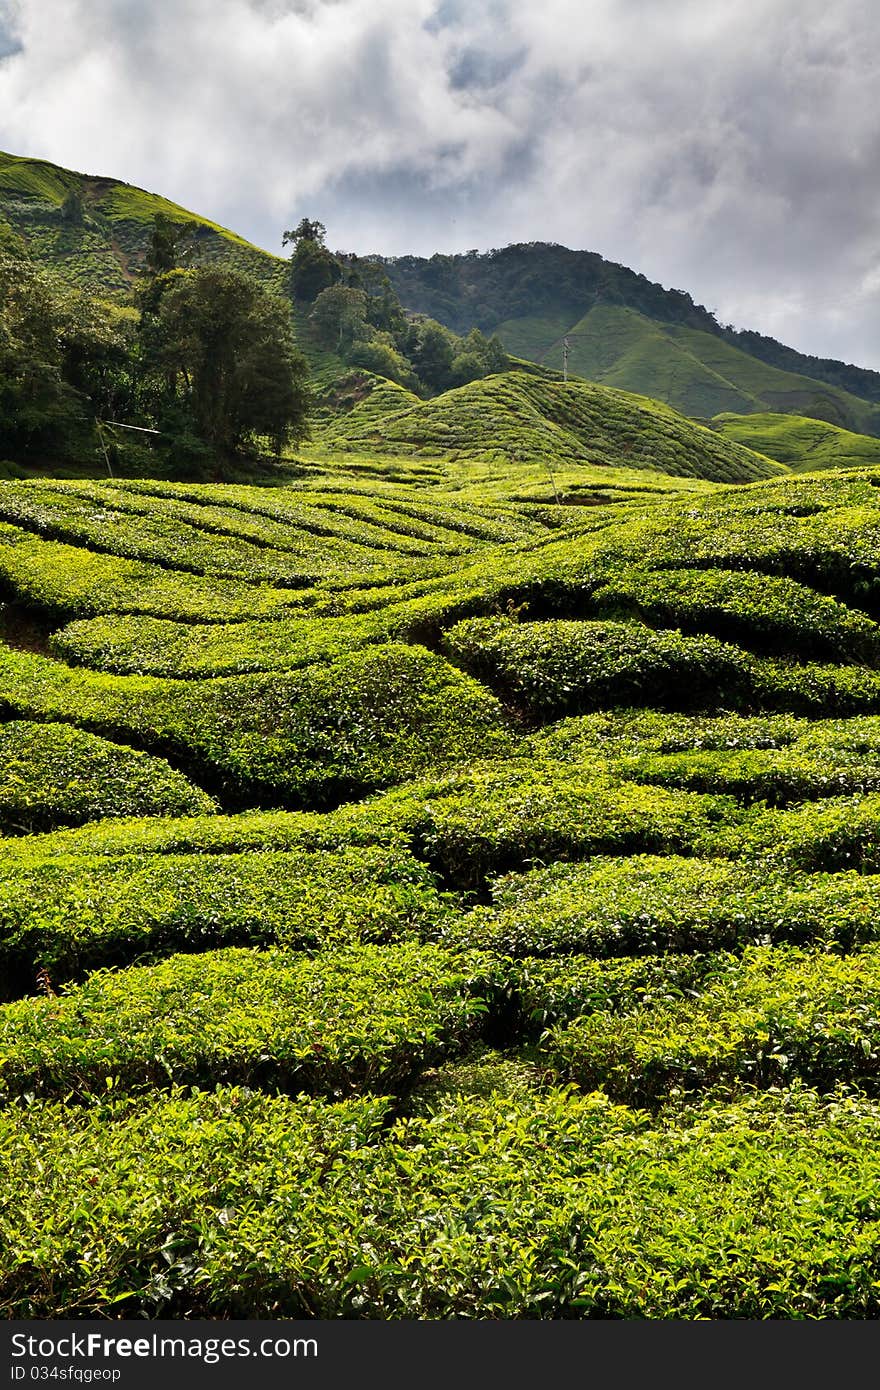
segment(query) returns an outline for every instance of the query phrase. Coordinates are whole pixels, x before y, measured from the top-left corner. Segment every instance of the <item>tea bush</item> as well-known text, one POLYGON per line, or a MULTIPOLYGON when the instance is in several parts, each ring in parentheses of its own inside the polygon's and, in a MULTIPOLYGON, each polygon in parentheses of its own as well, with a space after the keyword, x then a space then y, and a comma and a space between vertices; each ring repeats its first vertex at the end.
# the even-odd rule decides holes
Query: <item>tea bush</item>
POLYGON ((638 856, 551 867, 505 878, 496 883, 494 906, 476 908, 467 916, 441 926, 443 939, 461 941, 480 949, 517 956, 584 954, 597 957, 678 952, 711 952, 763 941, 787 942, 829 941, 848 947, 880 936, 880 880, 851 873, 807 875, 787 872, 785 866, 669 857, 638 856))
POLYGON ((196 815, 214 812, 217 803, 164 761, 62 724, 15 721, 0 725, 0 828, 3 834, 27 834, 105 817, 196 815))
POLYGON ((174 956, 154 966, 94 974, 87 983, 59 997, 23 1000, 0 1007, 0 1093, 80 1095, 185 1083, 206 1086, 230 1082, 285 1090, 346 1094, 359 1090, 395 1091, 405 1088, 422 1067, 464 1047, 479 1032, 490 995, 498 989, 499 969, 448 956, 434 947, 410 945, 327 950, 312 958, 280 950, 225 949, 196 956, 174 956))
POLYGON ((880 1066, 877 1038, 880 1021, 880 951, 870 946, 848 956, 775 947, 750 948, 723 971, 720 967, 695 999, 649 1000, 623 1012, 597 1011, 553 1031, 545 1044, 556 1068, 588 1089, 602 1085, 616 1098, 636 1105, 656 1102, 677 1091, 691 1091, 723 1083, 778 1087, 796 1076, 821 1089, 831 1089, 842 1080, 875 1089, 880 1066))
POLYGON ((0 863, 0 961, 9 990, 33 988, 41 968, 54 984, 83 977, 89 970, 179 951, 198 952, 225 945, 280 945, 309 949, 335 941, 387 942, 430 933, 450 912, 426 868, 398 846, 369 846, 328 851, 273 852, 252 850, 244 853, 53 857, 44 861, 10 860, 0 863))
POLYGON ((0 1281, 0 1308, 7 1317, 111 1315, 421 1319, 449 1317, 785 1318, 877 1318, 878 1243, 872 1194, 880 1181, 880 1116, 875 1102, 856 1096, 819 1097, 805 1089, 766 1093, 731 1105, 705 1104, 654 1123, 597 1095, 580 1097, 553 1091, 499 1104, 497 1096, 452 1099, 435 1114, 400 1120, 383 1136, 388 1102, 297 1100, 220 1087, 216 1092, 73 1109, 48 1102, 9 1107, 0 1117, 0 1154, 8 1199, 0 1210, 0 1235, 7 1253, 0 1281))

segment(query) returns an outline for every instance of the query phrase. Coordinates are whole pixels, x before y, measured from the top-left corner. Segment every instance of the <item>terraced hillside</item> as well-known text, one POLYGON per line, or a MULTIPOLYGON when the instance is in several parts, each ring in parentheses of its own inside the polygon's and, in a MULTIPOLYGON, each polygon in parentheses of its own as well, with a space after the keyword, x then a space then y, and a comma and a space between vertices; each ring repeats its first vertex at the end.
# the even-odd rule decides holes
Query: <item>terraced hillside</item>
POLYGON ((285 489, 134 481, 0 483, 0 966, 0 1310, 5 1316, 256 1316, 410 1318, 876 1318, 880 1312, 880 1053, 880 469, 775 477, 738 487, 652 473, 581 469, 584 507, 558 504, 533 464, 424 463, 377 454, 316 459, 285 489))
POLYGON ((42 160, 23 158, 0 152, 0 246, 6 234, 21 237, 33 259, 47 263, 71 282, 100 293, 129 289, 146 252, 155 216, 160 213, 176 223, 195 223, 199 259, 206 262, 218 259, 271 283, 277 279, 283 262, 226 229, 161 197, 114 179, 81 174, 42 160))
POLYGON ((745 414, 772 412, 804 416, 875 436, 880 433, 880 406, 828 382, 764 362, 714 332, 684 323, 662 323, 625 306, 599 303, 581 318, 533 316, 508 320, 496 329, 508 350, 558 370, 562 369, 564 336, 569 340, 569 370, 593 381, 657 398, 690 417, 707 418, 723 412, 745 414))
POLYGON ((786 465, 794 471, 814 471, 826 468, 845 468, 875 466, 880 462, 880 439, 855 433, 824 421, 791 415, 768 413, 741 415, 721 413, 711 421, 711 426, 726 438, 786 465))
POLYGON ((549 367, 561 370, 564 338, 569 338, 569 369, 591 380, 660 399, 685 414, 706 419, 722 412, 783 412, 829 421, 852 431, 880 435, 880 372, 806 354, 758 333, 722 324, 684 291, 665 287, 598 254, 535 241, 479 253, 386 259, 387 271, 403 303, 462 332, 473 326, 499 335, 508 351, 549 367))
POLYGON ((745 482, 783 471, 771 460, 695 424, 655 400, 573 379, 565 383, 549 375, 516 370, 484 378, 424 401, 392 383, 364 381, 354 407, 332 416, 320 429, 319 438, 330 446, 394 453, 414 452, 439 458, 542 464, 553 471, 576 471, 583 466, 652 470, 669 476, 701 478, 712 481, 745 482))

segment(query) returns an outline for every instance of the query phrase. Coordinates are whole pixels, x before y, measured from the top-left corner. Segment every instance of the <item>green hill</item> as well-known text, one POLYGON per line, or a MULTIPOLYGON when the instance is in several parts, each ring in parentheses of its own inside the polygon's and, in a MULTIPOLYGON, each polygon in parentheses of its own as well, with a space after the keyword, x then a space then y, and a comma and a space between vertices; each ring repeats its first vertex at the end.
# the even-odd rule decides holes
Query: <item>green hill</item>
POLYGON ((710 425, 726 438, 786 465, 794 472, 833 468, 854 468, 880 464, 880 441, 876 438, 842 429, 829 423, 793 415, 764 413, 751 415, 718 414, 710 425))
POLYGON ((880 431, 880 408, 816 379, 771 367, 712 334, 683 325, 663 325, 635 311, 618 306, 599 305, 572 326, 560 328, 560 318, 511 320, 499 326, 498 332, 508 350, 561 371, 563 363, 563 333, 569 340, 569 370, 591 380, 654 397, 695 418, 709 418, 720 413, 791 412, 839 423, 845 419, 861 432, 880 431))
POLYGON ((283 262, 226 229, 159 196, 113 179, 80 174, 41 160, 22 158, 0 152, 0 220, 22 239, 33 259, 47 264, 74 283, 101 293, 128 289, 146 251, 152 222, 158 212, 179 223, 196 223, 198 256, 205 261, 220 259, 269 281, 277 280, 283 262))
POLYGON ((513 371, 476 381, 424 402, 398 388, 371 392, 324 427, 321 437, 326 447, 350 447, 359 451, 503 461, 512 464, 541 464, 562 472, 585 466, 650 470, 675 476, 737 483, 770 476, 781 468, 681 416, 658 401, 578 380, 563 381, 521 371, 513 371))
POLYGON ((510 352, 560 369, 564 335, 571 341, 570 369, 588 378, 658 398, 689 415, 706 418, 722 412, 788 412, 825 419, 846 428, 880 435, 880 373, 802 354, 760 334, 726 328, 685 292, 665 288, 595 254, 535 242, 476 255, 386 258, 385 267, 404 304, 463 331, 472 325, 497 333, 510 352))

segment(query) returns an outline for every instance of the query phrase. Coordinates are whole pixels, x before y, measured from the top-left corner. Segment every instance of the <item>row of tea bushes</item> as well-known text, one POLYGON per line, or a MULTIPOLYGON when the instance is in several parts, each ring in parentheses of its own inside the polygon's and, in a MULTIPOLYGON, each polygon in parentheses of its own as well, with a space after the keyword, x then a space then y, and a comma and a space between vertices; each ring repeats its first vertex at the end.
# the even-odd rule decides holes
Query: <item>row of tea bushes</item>
POLYGON ((741 705, 747 697, 749 684, 740 650, 709 637, 686 637, 675 631, 657 631, 634 622, 560 620, 518 623, 506 618, 475 618, 455 625, 445 636, 447 653, 507 700, 537 719, 551 719, 604 706, 640 704, 677 708, 704 708, 716 705, 721 690, 728 705, 741 705))
POLYGON ((764 802, 772 806, 785 806, 795 802, 880 790, 880 749, 865 748, 860 754, 832 745, 810 747, 806 740, 799 740, 786 747, 769 749, 719 749, 630 755, 622 757, 615 765, 620 774, 640 783, 718 795, 733 796, 746 803, 764 802))
POLYGON ((583 954, 598 957, 678 952, 711 952, 740 947, 751 942, 829 942, 846 948, 880 938, 880 879, 849 873, 810 875, 790 872, 785 865, 677 858, 671 856, 597 860, 582 864, 563 864, 501 879, 496 885, 493 906, 475 908, 467 917, 442 925, 442 939, 512 956, 583 954))
POLYGON ((221 781, 228 795, 290 798, 299 804, 322 804, 413 777, 425 767, 453 763, 480 752, 502 751, 511 743, 498 704, 484 688, 423 648, 389 644, 355 653, 342 660, 292 673, 269 673, 191 682, 99 674, 26 653, 0 649, 0 709, 15 717, 76 722, 98 732, 175 756, 201 780, 221 781))
POLYGON ((675 630, 657 630, 636 622, 555 620, 518 623, 506 617, 477 618, 458 623, 445 635, 444 648, 450 656, 533 720, 548 720, 610 706, 644 705, 670 710, 786 710, 815 716, 867 714, 880 709, 880 673, 863 667, 788 663, 759 657, 709 636, 686 636, 675 630))
POLYGON ((0 1283, 0 1310, 6 1317, 124 1316, 456 1318, 877 1318, 880 1247, 873 1196, 880 1182, 880 1113, 872 1100, 841 1094, 825 1099, 806 1089, 764 1093, 730 1105, 709 1103, 649 1121, 598 1094, 580 1097, 557 1091, 510 1100, 497 1096, 450 1099, 430 1115, 398 1120, 389 1130, 387 1101, 294 1099, 220 1087, 209 1093, 110 1102, 78 1110, 40 1101, 0 1113, 0 1155, 7 1199, 0 1209, 0 1239, 6 1252, 0 1283))
POLYGON ((177 952, 199 952, 226 945, 282 945, 295 949, 312 949, 335 942, 387 942, 436 934, 452 909, 438 892, 429 871, 402 847, 390 845, 291 852, 251 850, 245 853, 58 856, 40 861, 7 859, 0 863, 0 961, 5 987, 13 994, 35 988, 39 971, 46 971, 53 985, 82 977, 94 969, 177 952))
POLYGON ((169 958, 154 966, 96 973, 83 985, 59 997, 26 999, 0 1007, 0 1094, 54 1094, 71 1098, 117 1090, 146 1090, 175 1083, 206 1086, 232 1082, 265 1088, 342 1095, 364 1090, 388 1092, 404 1090, 423 1067, 463 1048, 479 1031, 489 998, 500 989, 500 967, 450 956, 433 946, 409 945, 326 950, 311 958, 284 950, 229 949, 169 958))
POLYGON ((65 724, 13 721, 0 725, 0 828, 3 834, 30 834, 101 818, 205 815, 217 810, 215 801, 162 759, 121 746, 65 724))
POLYGON ((658 1103, 673 1094, 726 1085, 780 1086, 797 1077, 820 1089, 832 1089, 841 1081, 875 1089, 880 1071, 880 949, 871 945, 848 956, 775 947, 749 947, 740 959, 715 963, 710 979, 694 998, 644 999, 636 1008, 612 1013, 602 1008, 552 1031, 545 1043, 555 1069, 588 1089, 601 1086, 615 1098, 637 1105, 658 1103))
POLYGON ((629 569, 599 587, 592 596, 590 606, 597 616, 634 618, 658 627, 681 629, 684 633, 701 632, 776 656, 781 650, 804 660, 856 662, 876 666, 880 663, 880 628, 865 615, 792 580, 782 577, 716 569, 647 570, 629 569))
MULTIPOLYGON (((323 536, 317 538, 301 532, 295 541, 292 533, 283 549, 235 535, 206 530, 164 510, 148 515, 117 504, 113 492, 106 492, 96 500, 78 497, 68 489, 31 483, 8 487, 0 497, 0 519, 33 531, 51 540, 98 550, 131 560, 160 563, 163 567, 202 575, 240 579, 252 584, 269 583, 282 587, 300 587, 335 569, 347 573, 362 573, 387 566, 387 558, 373 549, 323 536)), ((431 554, 427 543, 411 547, 414 555, 431 554)))
POLYGON ((151 502, 161 510, 166 508, 197 525, 215 524, 226 529, 249 528, 240 532, 275 543, 300 531, 318 536, 335 537, 378 549, 407 549, 408 538, 435 538, 438 529, 450 534, 445 538, 459 542, 465 536, 484 543, 507 543, 539 533, 543 529, 511 506, 480 506, 443 497, 414 497, 412 491, 387 486, 372 478, 360 487, 349 478, 334 487, 324 479, 273 489, 237 484, 192 484, 142 479, 114 480, 113 491, 142 507, 151 502), (378 504, 383 518, 378 524, 371 519, 378 504), (418 523, 429 524, 427 534, 418 523))
POLYGON ((299 616, 230 624, 192 624, 145 616, 108 616, 73 622, 51 638, 51 652, 65 662, 119 674, 147 674, 179 679, 191 679, 270 670, 293 670, 312 663, 336 659, 385 636, 385 624, 382 613, 332 618, 299 616))
POLYGON ((740 823, 720 829, 713 847, 714 852, 752 860, 768 857, 807 872, 853 870, 863 873, 880 873, 880 795, 869 794, 834 798, 818 804, 807 804, 780 810, 759 810, 740 823))
POLYGON ((601 769, 563 765, 545 760, 512 757, 504 760, 480 762, 442 777, 427 777, 399 788, 360 806, 337 811, 336 819, 391 828, 406 836, 416 854, 427 861, 448 883, 459 889, 481 889, 487 879, 511 869, 557 860, 578 860, 601 854, 698 853, 712 840, 720 827, 739 818, 739 809, 725 798, 704 796, 610 780, 601 769))
POLYGON ((214 578, 163 569, 160 565, 124 559, 53 541, 43 540, 10 526, 0 525, 0 582, 21 601, 56 618, 74 618, 113 612, 141 613, 183 621, 224 622, 270 615, 298 605, 295 591, 252 585, 240 580, 214 578))

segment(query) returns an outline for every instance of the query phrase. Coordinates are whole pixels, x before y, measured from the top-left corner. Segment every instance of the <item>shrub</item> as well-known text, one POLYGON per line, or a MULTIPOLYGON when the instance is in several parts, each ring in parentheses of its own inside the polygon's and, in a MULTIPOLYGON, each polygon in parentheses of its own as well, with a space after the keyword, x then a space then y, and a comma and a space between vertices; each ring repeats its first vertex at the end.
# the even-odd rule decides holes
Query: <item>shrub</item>
POLYGON ((433 947, 411 945, 327 950, 312 959, 288 951, 227 949, 194 956, 174 956, 155 966, 95 974, 83 985, 57 998, 27 999, 0 1008, 0 1091, 81 1096, 113 1089, 143 1090, 172 1083, 211 1085, 230 1082, 281 1089, 346 1094, 356 1090, 400 1090, 408 1085, 421 1068, 464 1046, 479 1030, 487 999, 498 985, 484 965, 450 957, 433 947))
POLYGON ((725 1083, 776 1087, 798 1077, 819 1088, 832 1089, 840 1080, 875 1088, 880 1065, 876 1041, 880 1018, 880 952, 873 946, 848 956, 783 948, 748 948, 742 958, 719 968, 696 999, 653 1000, 617 1015, 603 1010, 553 1030, 545 1045, 554 1064, 566 1076, 589 1088, 603 1086, 616 1098, 632 1104, 655 1103, 672 1093, 725 1083))
POLYGON ((837 660, 877 665, 880 660, 880 628, 865 616, 788 578, 725 570, 632 570, 623 572, 594 592, 592 604, 599 615, 626 616, 665 628, 679 628, 686 632, 708 632, 719 638, 774 655, 783 650, 801 660, 837 660))
POLYGON ((120 1316, 468 1318, 876 1318, 878 1253, 871 1196, 880 1181, 878 1106, 865 1098, 838 1096, 826 1101, 807 1090, 763 1094, 732 1105, 704 1105, 648 1123, 599 1095, 529 1094, 514 1100, 492 1095, 451 1101, 433 1115, 400 1121, 382 1138, 387 1102, 295 1100, 221 1088, 212 1093, 85 1107, 78 1114, 48 1101, 8 1108, 0 1117, 0 1154, 8 1199, 0 1212, 0 1235, 7 1253, 0 1281, 0 1308, 7 1317, 120 1316))
POLYGON ((5 834, 29 833, 106 817, 203 814, 216 810, 214 801, 164 761, 61 724, 39 724, 15 721, 0 726, 0 830, 5 834))
POLYGON ((274 673, 189 682, 130 676, 99 675, 25 653, 0 650, 0 707, 18 716, 71 720, 116 738, 141 741, 156 751, 172 753, 199 775, 223 782, 228 793, 287 797, 302 803, 320 804, 405 779, 429 764, 445 764, 494 746, 500 751, 510 743, 496 702, 481 687, 426 650, 389 644, 324 666, 312 666, 296 674, 274 673))
POLYGON ((574 865, 561 864, 498 881, 493 907, 477 907, 466 917, 440 926, 443 940, 465 942, 480 949, 517 956, 584 954, 596 957, 723 950, 753 942, 826 940, 847 947, 879 936, 880 881, 851 873, 803 875, 762 864, 636 856, 574 865))
POLYGON ((312 948, 331 941, 385 942, 428 933, 428 924, 449 914, 426 869, 400 848, 376 846, 325 852, 250 852, 239 854, 56 857, 41 862, 9 861, 0 866, 0 956, 10 988, 32 986, 40 968, 56 983, 82 976, 90 970, 177 951, 197 952, 225 945, 268 945, 276 942, 292 948, 312 948))
POLYGON ((446 648, 450 655, 512 702, 525 708, 530 714, 546 718, 598 707, 645 702, 655 706, 698 708, 716 704, 721 691, 726 703, 741 703, 745 684, 741 654, 711 638, 687 638, 676 632, 658 632, 636 623, 551 621, 518 624, 505 619, 474 619, 455 625, 447 635, 446 648))

